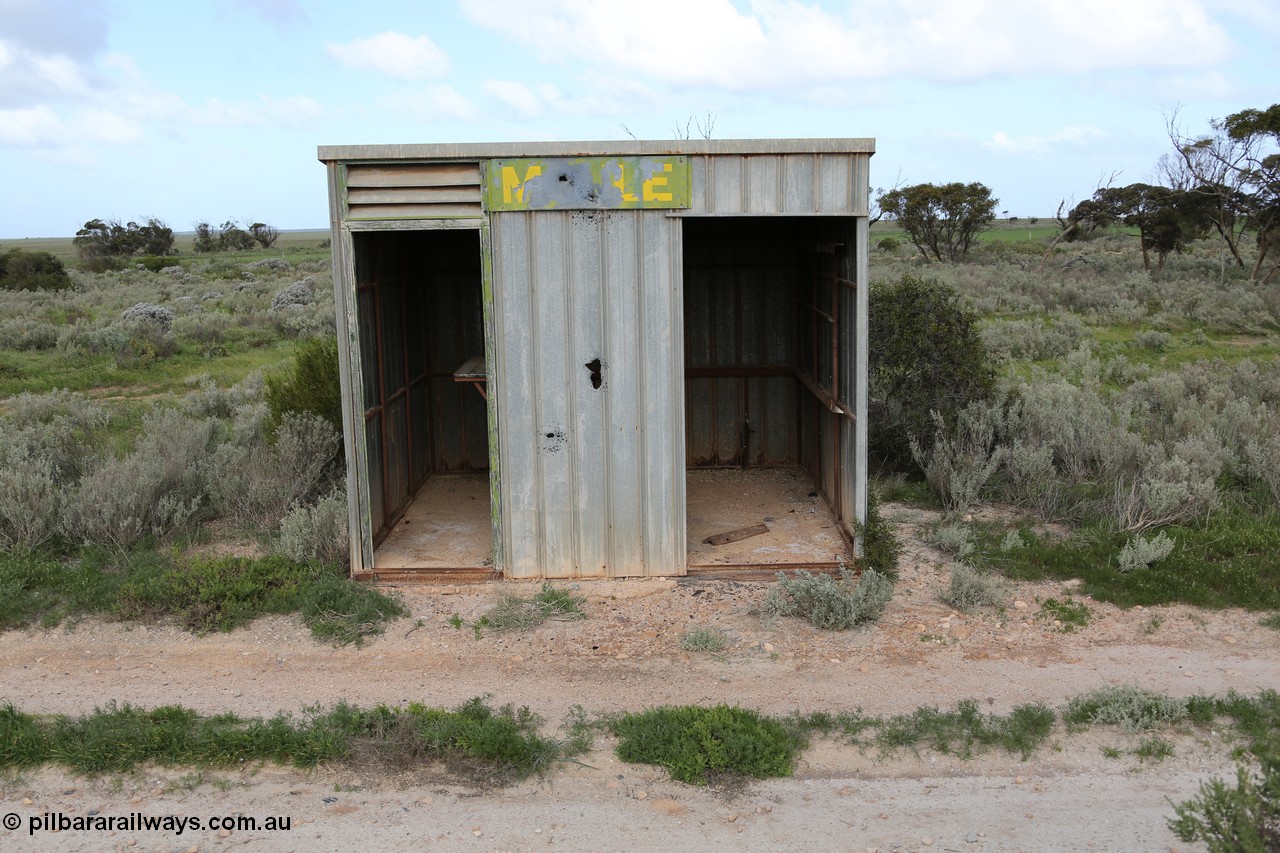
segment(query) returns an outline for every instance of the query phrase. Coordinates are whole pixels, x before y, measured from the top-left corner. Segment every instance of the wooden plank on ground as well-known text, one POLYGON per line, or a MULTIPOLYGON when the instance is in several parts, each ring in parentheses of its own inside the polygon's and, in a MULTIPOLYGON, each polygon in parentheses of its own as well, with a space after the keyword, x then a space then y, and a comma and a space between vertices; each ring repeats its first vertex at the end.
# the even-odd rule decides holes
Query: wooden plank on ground
POLYGON ((703 541, 707 544, 721 545, 739 541, 769 532, 769 528, 763 523, 758 524, 710 536, 703 541))

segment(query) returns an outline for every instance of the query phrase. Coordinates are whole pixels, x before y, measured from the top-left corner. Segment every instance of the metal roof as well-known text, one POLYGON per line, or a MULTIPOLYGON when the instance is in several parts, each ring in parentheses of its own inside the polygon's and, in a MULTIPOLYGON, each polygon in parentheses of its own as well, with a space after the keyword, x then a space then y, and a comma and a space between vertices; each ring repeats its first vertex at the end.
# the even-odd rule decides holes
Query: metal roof
POLYGON ((671 155, 838 154, 875 154, 874 138, 792 138, 788 139, 711 139, 576 141, 472 143, 387 144, 318 146, 318 159, 324 162, 334 162, 408 160, 495 159, 515 157, 565 157, 671 155))

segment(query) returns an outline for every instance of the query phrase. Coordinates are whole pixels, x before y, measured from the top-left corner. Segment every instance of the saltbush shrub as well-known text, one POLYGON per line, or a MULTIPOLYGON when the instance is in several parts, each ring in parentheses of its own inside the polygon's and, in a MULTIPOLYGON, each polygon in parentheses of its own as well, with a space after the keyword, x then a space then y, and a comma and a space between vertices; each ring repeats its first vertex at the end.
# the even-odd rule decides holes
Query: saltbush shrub
POLYGON ((1005 448, 996 443, 996 426, 1002 417, 1000 405, 978 401, 967 406, 958 413, 953 427, 949 429, 941 413, 933 412, 935 431, 933 441, 926 445, 914 436, 910 440, 912 456, 923 471, 927 481, 940 497, 945 508, 951 512, 962 512, 977 500, 986 483, 998 470, 1005 448))
POLYGON ((1006 586, 998 577, 978 570, 964 563, 957 563, 952 566, 949 588, 939 597, 943 602, 963 613, 971 613, 983 607, 1000 605, 1007 598, 1006 586))
POLYGON ((312 414, 287 412, 274 432, 274 441, 268 441, 259 433, 263 423, 262 413, 253 411, 251 407, 242 407, 238 412, 231 439, 219 445, 200 464, 215 510, 222 515, 265 528, 274 528, 296 503, 307 501, 319 487, 336 454, 341 438, 325 419, 312 414))
POLYGON ((1175 806, 1175 817, 1168 821, 1169 828, 1182 840, 1189 843, 1203 841, 1211 853, 1271 853, 1280 849, 1280 757, 1268 756, 1262 759, 1257 774, 1250 767, 1238 766, 1235 788, 1221 780, 1214 779, 1201 783, 1197 797, 1175 806))
POLYGON ((26 393, 7 400, 8 413, 0 419, 0 549, 21 554, 34 550, 56 535, 66 499, 65 488, 79 478, 95 454, 99 431, 108 421, 102 409, 82 395, 63 390, 37 395, 26 393))
POLYGON ((72 542, 109 544, 125 550, 146 536, 163 537, 189 527, 205 513, 207 496, 206 468, 203 464, 213 443, 217 424, 213 419, 193 420, 172 409, 156 408, 143 417, 143 430, 131 452, 121 457, 100 459, 67 497, 65 511, 60 520, 61 529, 72 542))
POLYGON ((295 504, 280 522, 278 539, 274 548, 277 553, 290 559, 302 562, 315 561, 326 565, 345 566, 349 558, 349 521, 345 487, 339 485, 311 505, 295 504))
POLYGON ((1123 547, 1118 556, 1118 570, 1123 573, 1127 573, 1146 568, 1168 556, 1174 548, 1174 542, 1162 531, 1150 538, 1135 537, 1123 547))
POLYGON ((127 322, 132 322, 148 321, 157 324, 164 332, 168 332, 172 326, 176 316, 176 312, 172 308, 148 302, 139 302, 121 312, 121 319, 127 322))
POLYGON ((792 616, 805 619, 817 628, 831 630, 845 630, 873 622, 879 619, 892 596, 893 584, 886 576, 869 569, 857 578, 847 569, 842 569, 840 580, 825 574, 814 574, 801 570, 790 578, 781 572, 777 582, 769 591, 763 603, 763 611, 770 616, 792 616))

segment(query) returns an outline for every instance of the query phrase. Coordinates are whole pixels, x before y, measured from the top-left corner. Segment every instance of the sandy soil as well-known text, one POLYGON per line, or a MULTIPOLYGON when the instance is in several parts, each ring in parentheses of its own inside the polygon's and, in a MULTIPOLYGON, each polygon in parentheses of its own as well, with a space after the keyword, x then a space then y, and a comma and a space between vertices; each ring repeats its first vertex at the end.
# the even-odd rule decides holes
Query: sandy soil
MULTIPOLYGON (((0 635, 0 698, 32 712, 80 713, 111 700, 149 706, 178 702, 202 711, 265 715, 339 701, 455 705, 482 693, 498 704, 528 705, 555 727, 576 704, 593 713, 672 703, 734 703, 768 712, 853 710, 886 715, 973 698, 996 713, 1033 700, 1053 705, 1106 684, 1134 684, 1179 695, 1280 688, 1280 634, 1259 625, 1257 614, 1176 607, 1128 610, 1090 601, 1092 620, 1084 630, 1065 634, 1039 613, 1041 600, 1072 594, 1069 584, 1019 585, 1004 613, 957 615, 937 600, 948 579, 945 559, 910 535, 929 514, 899 509, 894 516, 909 544, 895 598, 879 626, 854 632, 819 632, 796 620, 767 621, 757 611, 768 585, 727 581, 654 580, 580 583, 589 618, 517 635, 475 637, 450 625, 453 614, 472 621, 492 605, 500 585, 402 588, 400 592, 413 615, 361 649, 318 644, 295 619, 267 618, 235 633, 198 638, 175 629, 95 622, 0 635), (679 638, 691 627, 720 627, 731 639, 721 655, 682 652, 679 638)), ((1174 736, 1175 756, 1145 765, 1130 753, 1137 739, 1097 728, 1083 734, 1054 733, 1053 745, 1025 761, 997 752, 968 760, 927 752, 886 755, 823 741, 804 754, 793 778, 752 784, 733 791, 701 790, 670 781, 661 770, 618 763, 606 737, 584 761, 510 788, 477 792, 428 770, 398 778, 333 767, 309 773, 277 768, 197 772, 156 768, 121 777, 84 779, 51 769, 0 778, 0 812, 20 816, 21 829, 0 835, 0 845, 13 850, 217 850, 242 845, 253 849, 564 850, 662 849, 961 850, 1186 850, 1165 826, 1173 801, 1192 796, 1201 780, 1233 772, 1228 747, 1216 735, 1174 736), (121 816, 133 813, 205 818, 218 815, 289 816, 291 831, 75 832, 27 836, 27 819, 44 814, 121 816), (1123 757, 1105 758, 1103 747, 1119 748, 1123 757)))

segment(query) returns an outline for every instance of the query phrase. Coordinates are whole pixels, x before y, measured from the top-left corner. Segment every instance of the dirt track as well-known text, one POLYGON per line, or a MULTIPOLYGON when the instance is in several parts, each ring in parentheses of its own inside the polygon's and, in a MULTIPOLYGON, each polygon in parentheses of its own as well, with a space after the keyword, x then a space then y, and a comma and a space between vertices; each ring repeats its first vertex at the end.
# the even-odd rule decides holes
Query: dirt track
MULTIPOLYGON (((527 705, 555 726, 575 704, 593 713, 672 703, 734 703, 770 712, 855 709, 885 715, 972 698, 996 713, 1033 700, 1056 705, 1102 685, 1132 683, 1177 695, 1280 688, 1280 636, 1243 611, 1206 612, 1180 607, 1124 611, 1089 601, 1094 617, 1084 630, 1065 634, 1038 616, 1038 601, 1071 593, 1062 584, 1021 585, 1005 613, 963 617, 936 599, 948 576, 939 555, 913 542, 894 601, 880 626, 850 633, 819 632, 795 620, 766 621, 755 611, 767 585, 720 582, 637 581, 581 584, 589 619, 551 624, 529 634, 481 637, 449 625, 451 615, 472 621, 494 602, 496 586, 403 589, 411 615, 362 649, 321 646, 293 619, 267 618, 235 633, 197 638, 172 628, 97 623, 0 635, 0 697, 32 712, 82 712, 111 700, 150 706, 176 702, 202 711, 265 715, 333 702, 453 705, 486 693, 493 703, 527 705), (689 626, 720 626, 733 641, 717 656, 681 652, 679 638, 689 626)), ((743 849, 1156 850, 1181 846, 1165 827, 1171 800, 1189 797, 1203 778, 1232 772, 1227 747, 1212 735, 1175 737, 1176 755, 1160 763, 1142 763, 1129 753, 1134 741, 1116 732, 1093 730, 1081 735, 1055 734, 1053 745, 1024 762, 1001 753, 966 760, 926 752, 882 757, 877 751, 821 742, 805 754, 793 779, 753 784, 734 794, 694 789, 668 780, 660 770, 619 764, 604 737, 585 761, 515 787, 481 794, 424 775, 391 779, 331 768, 311 774, 271 768, 242 773, 214 772, 176 784, 188 771, 150 770, 122 779, 83 780, 48 770, 2 781, 0 810, 26 817, 42 812, 102 813, 291 815, 295 826, 289 833, 148 833, 24 835, 4 837, 8 849, 161 849, 217 849, 244 841, 254 849, 704 849, 730 844, 743 849), (1120 759, 1104 757, 1104 745, 1126 752, 1120 759)))

